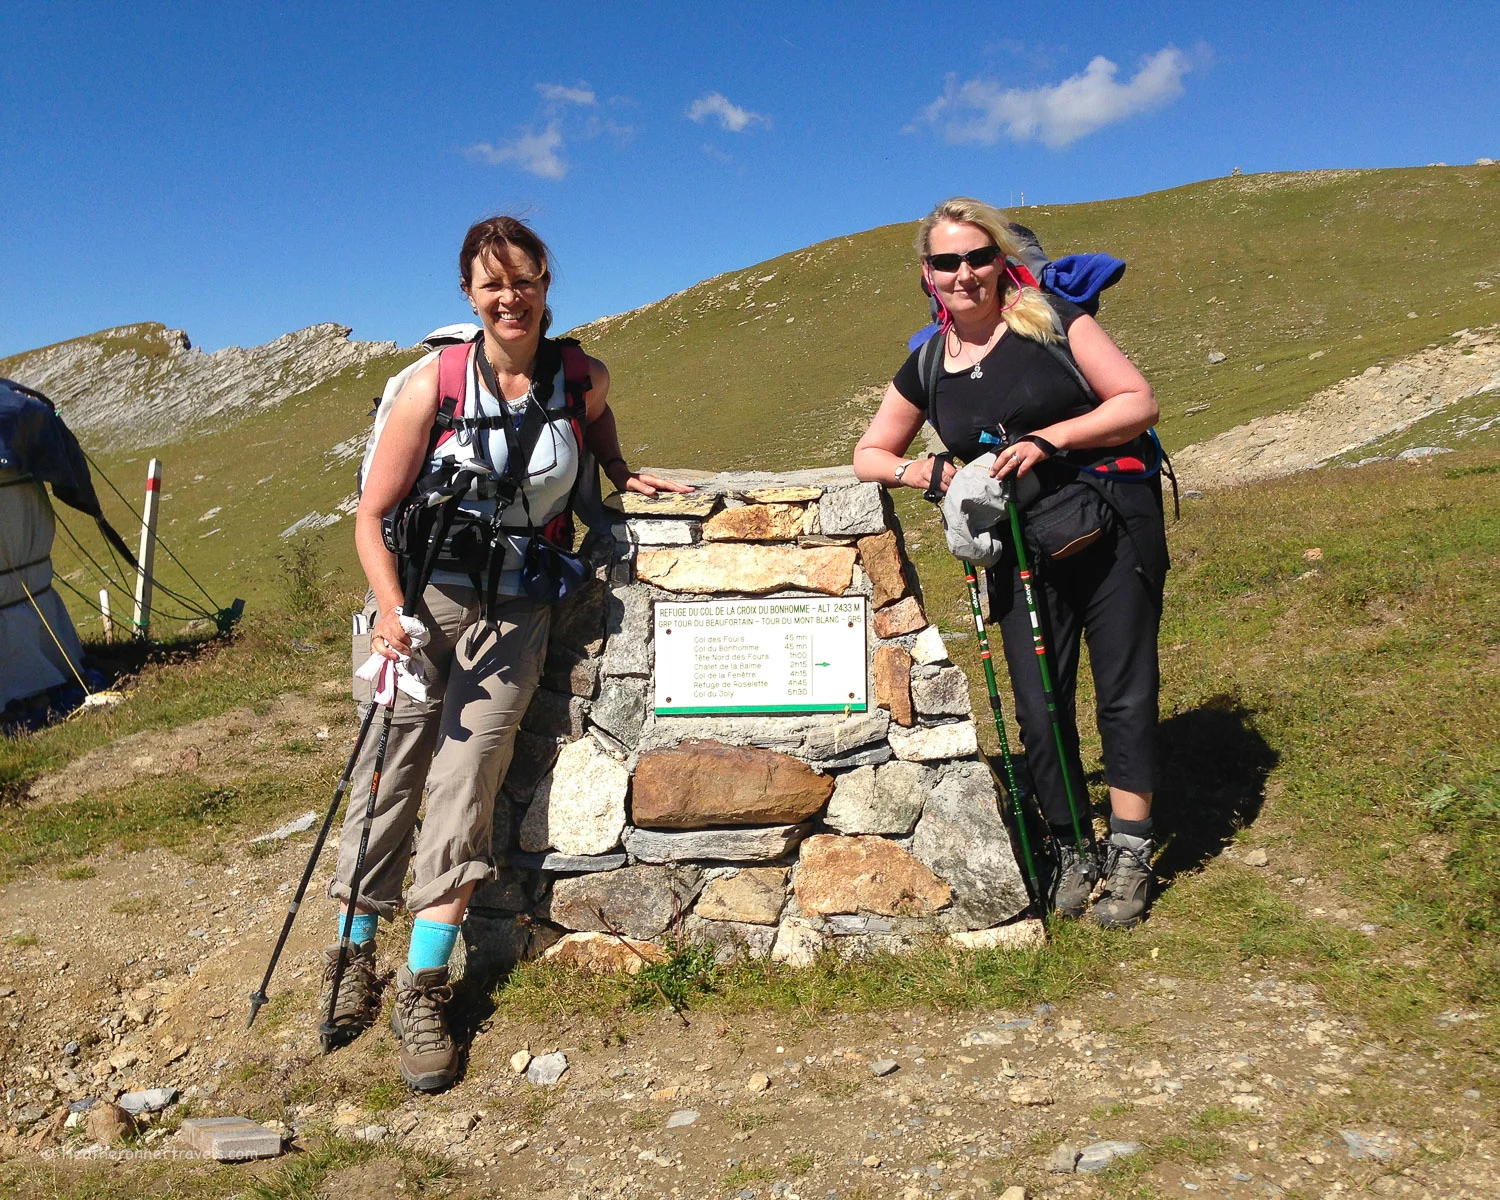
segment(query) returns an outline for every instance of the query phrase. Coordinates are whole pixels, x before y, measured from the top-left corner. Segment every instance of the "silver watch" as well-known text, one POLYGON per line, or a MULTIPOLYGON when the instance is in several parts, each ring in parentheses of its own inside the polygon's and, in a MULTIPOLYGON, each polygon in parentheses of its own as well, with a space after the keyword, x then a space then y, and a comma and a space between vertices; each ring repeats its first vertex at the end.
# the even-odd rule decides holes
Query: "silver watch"
POLYGON ((894 471, 894 481, 897 485, 901 485, 904 472, 911 466, 915 460, 908 460, 901 463, 894 471))

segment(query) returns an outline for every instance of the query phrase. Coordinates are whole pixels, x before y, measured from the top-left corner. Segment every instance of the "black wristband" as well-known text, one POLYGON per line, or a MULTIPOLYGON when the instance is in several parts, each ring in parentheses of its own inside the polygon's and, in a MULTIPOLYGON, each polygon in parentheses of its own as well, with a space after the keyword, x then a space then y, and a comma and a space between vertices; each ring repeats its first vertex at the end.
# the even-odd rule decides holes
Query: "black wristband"
POLYGON ((1033 444, 1043 451, 1046 456, 1055 457, 1059 452, 1057 447, 1045 439, 1035 434, 1029 434, 1018 439, 1018 441, 1025 441, 1033 444))

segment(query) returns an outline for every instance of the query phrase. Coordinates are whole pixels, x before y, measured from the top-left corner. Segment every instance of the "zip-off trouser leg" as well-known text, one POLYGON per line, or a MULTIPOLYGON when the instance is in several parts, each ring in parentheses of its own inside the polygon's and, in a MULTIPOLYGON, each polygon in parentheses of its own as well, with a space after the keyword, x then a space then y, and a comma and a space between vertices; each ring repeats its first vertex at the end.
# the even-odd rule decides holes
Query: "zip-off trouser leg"
MULTIPOLYGON (((1034 581, 1068 765, 1080 805, 1088 805, 1077 730, 1075 698, 1081 639, 1087 640, 1107 784, 1126 790, 1150 793, 1156 791, 1159 671, 1157 645, 1162 603, 1160 591, 1141 579, 1131 539, 1117 530, 1075 557, 1042 565, 1034 581)), ((1046 705, 1021 582, 1013 560, 1008 558, 992 571, 991 604, 1000 627, 1026 759, 1044 816, 1055 826, 1071 825, 1066 791, 1046 705)), ((1079 811, 1087 834, 1087 811, 1079 811)))
MULTIPOLYGON (((414 879, 405 905, 414 913, 441 901, 463 885, 496 878, 491 845, 494 800, 512 756, 515 732, 537 685, 545 656, 551 608, 526 597, 498 601, 492 622, 483 621, 479 594, 470 586, 428 585, 418 614, 432 633, 432 641, 413 656, 423 666, 430 698, 422 704, 399 691, 366 858, 360 902, 389 920, 402 900, 401 892, 425 785, 428 804, 412 864, 414 879)), ((345 901, 359 843, 373 766, 375 737, 364 746, 352 780, 335 873, 327 893, 345 901)), ((369 656, 368 635, 354 635, 353 657, 356 667, 369 656)), ((361 707, 371 701, 371 685, 355 679, 355 698, 361 707)), ((373 601, 365 609, 371 627, 378 617, 373 601)))

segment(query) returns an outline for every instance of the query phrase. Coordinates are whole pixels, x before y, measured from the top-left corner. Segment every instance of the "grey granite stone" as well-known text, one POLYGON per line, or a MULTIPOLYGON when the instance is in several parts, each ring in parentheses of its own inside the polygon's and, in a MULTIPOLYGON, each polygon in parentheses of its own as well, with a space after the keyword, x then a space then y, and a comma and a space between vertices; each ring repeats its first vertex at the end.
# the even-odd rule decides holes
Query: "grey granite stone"
POLYGON ((912 854, 948 883, 954 892, 947 923, 953 928, 970 929, 988 928, 1010 919, 1028 906, 1027 890, 1013 854, 1008 832, 999 814, 997 789, 987 767, 977 763, 952 763, 928 796, 912 841, 912 854))
POLYGON ((683 936, 690 943, 708 943, 715 946, 715 960, 723 965, 740 957, 763 959, 769 955, 777 933, 777 926, 726 921, 709 920, 690 914, 683 923, 683 936))
POLYGON ((911 682, 911 697, 917 713, 926 716, 944 715, 955 716, 969 716, 972 712, 967 678, 961 668, 953 666, 942 668, 927 668, 920 677, 915 674, 911 682))
POLYGON ((608 677, 649 675, 651 667, 650 642, 651 636, 652 602, 645 588, 638 586, 612 588, 608 597, 606 611, 607 639, 604 658, 604 672, 608 677))
POLYGON ((894 758, 894 751, 888 742, 880 742, 846 755, 818 760, 817 765, 821 770, 835 770, 883 764, 894 758))
POLYGON ((596 657, 578 656, 563 648, 549 653, 540 682, 541 686, 556 692, 592 699, 598 692, 601 661, 596 657))
POLYGON ((846 834, 866 834, 905 835, 911 833, 917 824, 932 777, 930 773, 915 763, 893 762, 879 768, 865 767, 839 776, 823 822, 831 828, 846 834))
POLYGON ((851 487, 836 488, 826 491, 819 501, 818 519, 820 532, 824 535, 868 535, 882 532, 887 526, 882 488, 876 483, 858 483, 851 487))
POLYGON ((528 802, 538 783, 551 769, 557 758, 562 743, 555 737, 536 734, 522 727, 516 734, 511 761, 503 782, 512 794, 528 802))
POLYGON ((537 687, 521 723, 521 729, 542 736, 575 739, 581 736, 585 730, 585 718, 589 710, 589 702, 579 697, 559 693, 545 687, 537 687))
POLYGON ((746 828, 664 832, 628 827, 625 834, 626 849, 632 859, 648 863, 701 861, 768 862, 782 858, 807 835, 809 827, 805 824, 746 828))
POLYGON ((627 856, 622 852, 593 855, 567 855, 555 852, 540 854, 528 854, 520 852, 512 852, 506 856, 506 863, 518 868, 561 874, 577 874, 617 870, 627 864, 627 856))
POLYGON ((698 892, 699 872, 692 868, 635 865, 615 870, 560 879, 555 882, 545 916, 556 925, 575 931, 620 932, 638 939, 655 939, 684 915, 698 892))
POLYGON ((239 1161, 280 1156, 282 1149, 282 1137, 280 1133, 240 1116, 191 1118, 182 1122, 181 1131, 188 1144, 206 1158, 218 1161, 239 1161))
POLYGON ((605 677, 598 698, 591 704, 590 720, 628 748, 635 748, 640 741, 649 701, 650 680, 631 676, 605 677))
POLYGON ((817 714, 782 717, 770 716, 665 717, 653 716, 642 730, 639 746, 641 751, 671 747, 689 739, 707 739, 730 745, 748 745, 795 755, 822 766, 885 738, 890 715, 879 709, 867 714, 817 714))

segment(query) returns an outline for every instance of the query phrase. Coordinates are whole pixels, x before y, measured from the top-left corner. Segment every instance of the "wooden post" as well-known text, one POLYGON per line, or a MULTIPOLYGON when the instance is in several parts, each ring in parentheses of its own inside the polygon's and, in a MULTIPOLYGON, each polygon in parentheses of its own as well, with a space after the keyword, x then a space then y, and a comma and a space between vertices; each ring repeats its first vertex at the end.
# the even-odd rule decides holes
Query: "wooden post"
POLYGON ((162 471, 160 460, 152 457, 149 464, 141 536, 137 558, 138 562, 133 619, 134 636, 141 639, 149 638, 150 613, 153 587, 152 578, 162 471))
POLYGON ((107 588, 100 588, 99 599, 105 644, 111 644, 113 640, 113 625, 110 604, 109 592, 107 588))

